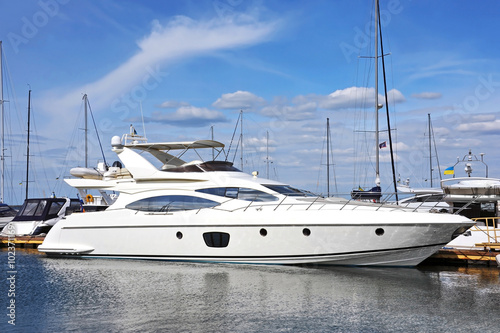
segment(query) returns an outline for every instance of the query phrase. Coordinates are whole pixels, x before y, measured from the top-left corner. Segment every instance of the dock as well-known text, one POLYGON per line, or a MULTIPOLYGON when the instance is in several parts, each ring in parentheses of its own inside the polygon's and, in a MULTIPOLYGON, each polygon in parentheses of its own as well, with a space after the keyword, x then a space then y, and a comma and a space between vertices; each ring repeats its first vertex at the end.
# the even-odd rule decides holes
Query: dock
POLYGON ((37 249, 39 245, 41 245, 45 237, 46 236, 17 236, 13 237, 1 236, 0 239, 0 248, 7 248, 13 244, 17 248, 24 248, 37 249))
POLYGON ((477 265, 497 267, 496 257, 500 252, 489 249, 476 250, 476 249, 471 250, 457 249, 449 249, 443 248, 424 261, 421 265, 436 265, 467 266, 475 266, 477 265))

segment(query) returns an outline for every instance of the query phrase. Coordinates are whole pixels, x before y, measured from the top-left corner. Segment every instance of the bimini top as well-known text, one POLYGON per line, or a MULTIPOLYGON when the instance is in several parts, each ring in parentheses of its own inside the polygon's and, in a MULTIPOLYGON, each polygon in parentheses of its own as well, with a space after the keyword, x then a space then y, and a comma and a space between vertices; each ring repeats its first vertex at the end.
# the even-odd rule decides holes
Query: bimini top
POLYGON ((224 144, 217 141, 209 140, 196 140, 198 141, 178 142, 152 143, 128 143, 124 145, 125 147, 143 149, 153 149, 166 151, 173 150, 197 149, 206 148, 224 148, 224 144))

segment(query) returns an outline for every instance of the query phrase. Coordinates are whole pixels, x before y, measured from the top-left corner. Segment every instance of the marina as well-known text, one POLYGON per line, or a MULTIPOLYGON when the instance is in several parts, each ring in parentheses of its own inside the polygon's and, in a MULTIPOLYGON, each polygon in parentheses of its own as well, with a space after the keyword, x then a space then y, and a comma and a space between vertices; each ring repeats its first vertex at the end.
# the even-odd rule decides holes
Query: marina
POLYGON ((364 333, 421 332, 496 333, 500 324, 500 194, 499 114, 499 46, 494 42, 500 4, 489 0, 479 3, 445 1, 317 1, 303 2, 236 0, 159 2, 154 0, 93 2, 89 1, 27 0, 22 6, 6 3, 0 15, 0 258, 2 273, 0 332, 305 332, 364 333))

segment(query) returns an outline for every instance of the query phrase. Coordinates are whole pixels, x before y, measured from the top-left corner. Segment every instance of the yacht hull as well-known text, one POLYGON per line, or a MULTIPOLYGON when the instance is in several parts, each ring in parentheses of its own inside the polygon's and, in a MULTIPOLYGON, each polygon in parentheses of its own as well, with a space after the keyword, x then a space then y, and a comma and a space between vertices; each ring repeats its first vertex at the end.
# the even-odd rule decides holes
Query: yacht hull
POLYGON ((182 261, 254 264, 303 264, 338 265, 415 266, 449 242, 458 229, 465 230, 472 225, 471 221, 463 217, 441 214, 429 214, 374 211, 354 211, 331 210, 278 212, 252 209, 244 212, 229 212, 212 209, 204 209, 198 212, 182 212, 166 214, 148 214, 122 210, 100 212, 97 219, 91 218, 94 213, 74 214, 60 222, 52 229, 39 249, 49 255, 182 261), (399 218, 398 222, 389 222, 395 218, 399 218))

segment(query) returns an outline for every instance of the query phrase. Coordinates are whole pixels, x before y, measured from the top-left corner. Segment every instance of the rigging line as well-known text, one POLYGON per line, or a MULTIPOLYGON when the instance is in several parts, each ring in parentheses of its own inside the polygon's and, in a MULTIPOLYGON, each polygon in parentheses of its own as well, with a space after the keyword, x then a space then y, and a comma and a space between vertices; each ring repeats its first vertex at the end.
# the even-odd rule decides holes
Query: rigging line
POLYGON ((98 131, 93 114, 88 97, 87 98, 87 104, 89 108, 89 109, 96 133, 103 159, 105 167, 106 166, 108 166, 103 150, 102 145, 98 131))
MULTIPOLYGON (((335 190, 335 194, 338 195, 338 189, 336 177, 334 160, 333 157, 333 151, 328 152, 327 150, 327 154, 328 154, 332 155, 329 157, 331 157, 332 165, 331 163, 334 178, 335 190)), ((329 128, 327 132, 329 135, 329 137, 330 147, 332 142, 331 137, 331 132, 329 128)))
POLYGON ((318 175, 317 182, 316 192, 319 192, 319 185, 321 173, 322 168, 321 167, 323 159, 323 152, 325 148, 325 140, 323 140, 323 144, 320 157, 320 167, 318 171, 318 175))
MULTIPOLYGON (((33 101, 31 104, 31 117, 35 135, 38 137, 37 123, 36 118, 36 109, 33 105, 33 101)), ((44 160, 41 156, 38 160, 42 166, 43 174, 47 187, 49 190, 51 188, 47 174, 47 168, 45 167, 44 160)), ((36 172, 38 168, 34 168, 33 163, 32 163, 30 167, 30 168, 35 176, 36 177, 38 177, 36 172)), ((40 142, 40 140, 36 140, 36 145, 38 148, 38 152, 41 153, 40 142)), ((41 191, 39 186, 37 186, 37 188, 39 192, 41 191)), ((38 185, 38 182, 35 182, 35 185, 38 185)), ((34 156, 36 155, 31 155, 34 156)))
MULTIPOLYGON (((232 145, 236 131, 237 131, 238 126, 241 114, 240 112, 238 115, 238 117, 235 128, 233 132, 233 133, 228 150, 226 158, 226 162, 229 156, 232 145)), ((234 160, 233 161, 234 163, 234 160)))
MULTIPOLYGON (((430 120, 430 124, 432 135, 435 151, 436 158, 437 162, 439 176, 440 182, 442 179, 442 175, 441 171, 440 166, 437 149, 433 128, 432 122, 430 120)), ((430 132, 429 135, 431 134, 430 132)))
MULTIPOLYGON (((78 124, 80 124, 81 119, 83 115, 82 108, 83 110, 83 101, 77 116, 77 118, 74 127, 74 129, 71 134, 67 151, 64 160, 62 168, 60 168, 60 171, 56 178, 57 181, 53 187, 52 192, 57 193, 59 192, 63 184, 62 179, 65 176, 63 175, 66 171, 69 163, 70 154, 74 153, 76 147, 74 145, 77 140, 77 137, 79 132, 79 128, 78 124)), ((74 161, 75 165, 79 165, 79 159, 74 161)), ((75 153, 78 154, 78 151, 75 153)))
MULTIPOLYGON (((12 99, 14 102, 14 106, 16 111, 21 109, 19 106, 19 102, 16 96, 17 96, 14 86, 8 63, 8 60, 5 54, 5 52, 2 52, 3 60, 4 58, 5 65, 3 68, 6 75, 7 81, 11 84, 6 86, 11 88, 11 90, 7 89, 7 95, 9 95, 9 92, 12 93, 12 99)), ((18 127, 23 131, 25 131, 25 121, 22 117, 22 113, 20 112, 16 112, 18 123, 18 127)), ((10 100, 6 100, 5 102, 10 102, 10 100)), ((4 97, 5 100, 5 95, 4 97)), ((4 93, 5 94, 5 90, 4 93)))
POLYGON ((235 160, 237 156, 238 149, 240 144, 240 141, 241 137, 239 137, 236 148, 233 159, 232 163, 234 164, 235 160))

